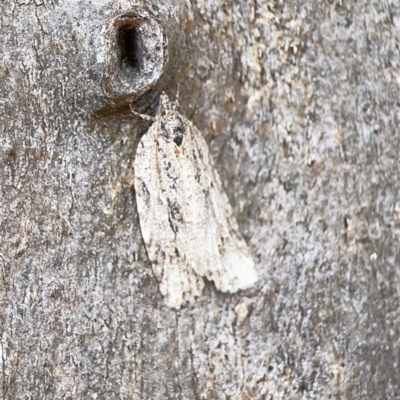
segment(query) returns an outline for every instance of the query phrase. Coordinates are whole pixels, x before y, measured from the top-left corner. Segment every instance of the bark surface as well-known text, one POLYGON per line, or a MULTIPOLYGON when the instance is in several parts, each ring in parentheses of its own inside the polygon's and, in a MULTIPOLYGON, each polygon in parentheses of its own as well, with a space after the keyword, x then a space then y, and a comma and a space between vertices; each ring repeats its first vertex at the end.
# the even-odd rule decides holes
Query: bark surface
POLYGON ((0 8, 0 399, 265 399, 400 398, 400 308, 399 238, 400 234, 399 160, 400 11, 397 1, 342 1, 150 0, 143 4, 127 0, 2 0, 0 8), (133 164, 137 143, 150 124, 130 113, 130 104, 140 112, 153 115, 163 89, 173 99, 179 84, 181 111, 202 131, 209 145, 241 229, 249 245, 260 278, 256 287, 233 295, 221 293, 209 282, 200 298, 177 311, 164 305, 142 241, 133 188, 133 164))

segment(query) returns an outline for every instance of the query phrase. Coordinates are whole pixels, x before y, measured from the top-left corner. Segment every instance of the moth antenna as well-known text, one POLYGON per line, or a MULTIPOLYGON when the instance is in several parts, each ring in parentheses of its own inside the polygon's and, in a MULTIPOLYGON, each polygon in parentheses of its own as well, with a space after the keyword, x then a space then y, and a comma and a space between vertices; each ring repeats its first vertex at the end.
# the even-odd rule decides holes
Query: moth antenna
POLYGON ((132 113, 142 118, 143 119, 151 121, 155 121, 156 119, 155 117, 148 115, 139 113, 132 108, 132 104, 130 104, 130 108, 132 113))

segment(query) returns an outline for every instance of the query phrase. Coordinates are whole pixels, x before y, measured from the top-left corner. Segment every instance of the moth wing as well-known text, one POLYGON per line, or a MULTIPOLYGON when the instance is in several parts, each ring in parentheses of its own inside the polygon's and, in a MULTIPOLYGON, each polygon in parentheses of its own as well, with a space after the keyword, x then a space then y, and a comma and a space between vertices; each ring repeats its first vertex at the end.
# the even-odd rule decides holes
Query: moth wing
POLYGON ((232 292, 252 286, 257 281, 257 275, 254 264, 246 243, 240 231, 232 209, 209 151, 208 145, 200 132, 189 120, 185 119, 189 127, 186 142, 186 153, 192 158, 192 162, 187 164, 193 168, 186 168, 182 171, 192 175, 182 178, 183 192, 191 196, 184 201, 188 206, 186 216, 187 233, 191 243, 199 243, 192 249, 190 262, 195 272, 199 275, 204 276, 213 281, 218 289, 224 292, 232 292))
POLYGON ((138 146, 134 163, 135 175, 135 188, 141 231, 152 266, 165 302, 171 307, 178 308, 188 300, 192 300, 196 296, 200 295, 204 285, 203 279, 195 273, 187 256, 188 240, 188 234, 181 187, 180 166, 173 147, 158 135, 158 121, 156 121, 141 139, 138 146))

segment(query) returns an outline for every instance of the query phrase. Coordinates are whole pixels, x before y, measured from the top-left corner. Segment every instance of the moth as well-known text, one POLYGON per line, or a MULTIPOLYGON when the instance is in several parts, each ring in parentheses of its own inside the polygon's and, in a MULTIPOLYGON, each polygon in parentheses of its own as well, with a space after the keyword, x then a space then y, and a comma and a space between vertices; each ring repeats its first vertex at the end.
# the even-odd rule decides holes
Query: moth
POLYGON ((171 102, 166 94, 162 92, 155 118, 133 112, 137 115, 155 121, 139 142, 134 163, 134 182, 141 232, 154 273, 159 283, 159 288, 166 304, 171 307, 178 309, 187 301, 191 301, 202 293, 205 278, 213 282, 221 292, 233 292, 250 287, 256 282, 257 276, 252 258, 246 243, 241 233, 205 140, 200 132, 186 117, 179 113, 177 103, 171 102))

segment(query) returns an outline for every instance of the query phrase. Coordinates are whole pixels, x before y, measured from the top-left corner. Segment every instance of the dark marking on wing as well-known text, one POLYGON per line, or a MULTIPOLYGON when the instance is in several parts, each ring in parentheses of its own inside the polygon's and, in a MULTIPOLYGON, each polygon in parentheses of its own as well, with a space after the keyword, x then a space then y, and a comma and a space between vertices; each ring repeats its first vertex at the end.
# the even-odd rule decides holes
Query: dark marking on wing
POLYGON ((223 256, 225 254, 225 250, 226 250, 224 245, 222 244, 218 244, 218 251, 221 256, 223 256))
POLYGON ((141 190, 145 198, 145 202, 147 206, 149 206, 150 200, 150 193, 147 187, 147 186, 143 180, 141 180, 141 190))
POLYGON ((196 170, 195 176, 195 180, 199 183, 200 183, 201 177, 201 171, 199 167, 197 167, 196 170))
POLYGON ((202 190, 204 194, 206 199, 209 200, 210 198, 210 192, 208 188, 206 189, 204 189, 202 190))
POLYGON ((171 214, 168 215, 168 220, 172 231, 176 234, 178 231, 179 230, 177 225, 173 223, 175 222, 174 221, 172 217, 171 218, 171 214))
POLYGON ((166 171, 170 171, 168 170, 170 169, 172 165, 171 162, 166 159, 164 159, 164 163, 166 171))
POLYGON ((176 234, 177 233, 179 229, 179 225, 182 225, 184 221, 183 220, 183 216, 181 212, 181 206, 176 201, 172 202, 169 198, 168 201, 168 217, 169 223, 173 232, 176 234))
MULTIPOLYGON (((176 136, 173 141, 174 141, 175 144, 180 147, 182 145, 183 139, 183 135, 179 135, 181 136, 176 136)), ((175 132, 176 131, 179 129, 182 133, 182 129, 179 127, 175 128, 175 132)))
POLYGON ((169 174, 170 173, 167 173, 167 177, 172 181, 172 185, 171 183, 170 188, 171 188, 176 190, 178 186, 178 184, 179 178, 177 176, 169 174))

